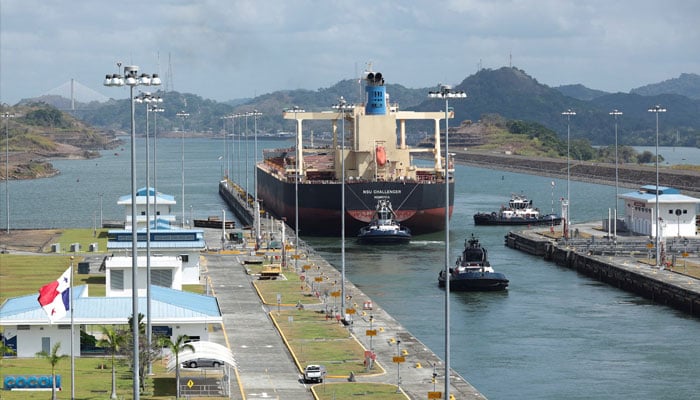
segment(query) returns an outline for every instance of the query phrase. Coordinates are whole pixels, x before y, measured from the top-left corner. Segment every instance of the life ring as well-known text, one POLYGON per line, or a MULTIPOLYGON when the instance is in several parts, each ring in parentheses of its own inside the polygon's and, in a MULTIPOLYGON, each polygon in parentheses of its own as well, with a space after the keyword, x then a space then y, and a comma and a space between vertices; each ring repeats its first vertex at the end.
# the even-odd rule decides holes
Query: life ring
POLYGON ((387 160, 386 153, 384 146, 377 146, 376 149, 376 155, 377 163, 380 167, 385 165, 387 160))

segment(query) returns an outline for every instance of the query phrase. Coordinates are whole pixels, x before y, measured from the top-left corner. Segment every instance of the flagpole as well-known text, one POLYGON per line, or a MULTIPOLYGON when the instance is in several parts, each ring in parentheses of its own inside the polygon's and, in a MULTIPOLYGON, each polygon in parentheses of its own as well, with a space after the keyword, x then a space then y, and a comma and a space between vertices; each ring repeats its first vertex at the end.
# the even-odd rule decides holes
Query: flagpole
POLYGON ((74 294, 73 287, 73 274, 74 276, 73 264, 74 256, 70 256, 71 263, 70 268, 70 283, 69 287, 70 305, 70 324, 71 338, 70 342, 71 362, 71 400, 75 400, 75 368, 74 345, 74 302, 73 298, 74 294))

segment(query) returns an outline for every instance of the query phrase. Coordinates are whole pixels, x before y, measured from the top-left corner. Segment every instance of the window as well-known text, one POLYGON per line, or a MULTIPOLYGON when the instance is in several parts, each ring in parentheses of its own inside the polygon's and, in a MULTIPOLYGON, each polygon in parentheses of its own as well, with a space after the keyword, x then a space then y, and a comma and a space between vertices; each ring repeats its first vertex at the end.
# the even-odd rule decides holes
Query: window
POLYGON ((169 288, 172 287, 172 271, 168 269, 151 269, 151 276, 152 284, 158 286, 165 287, 169 288))
POLYGON ((113 290, 124 290, 124 270, 111 270, 110 274, 110 289, 113 290))
POLYGON ((181 260, 183 263, 187 263, 189 261, 189 257, 188 254, 181 254, 180 256, 181 260))

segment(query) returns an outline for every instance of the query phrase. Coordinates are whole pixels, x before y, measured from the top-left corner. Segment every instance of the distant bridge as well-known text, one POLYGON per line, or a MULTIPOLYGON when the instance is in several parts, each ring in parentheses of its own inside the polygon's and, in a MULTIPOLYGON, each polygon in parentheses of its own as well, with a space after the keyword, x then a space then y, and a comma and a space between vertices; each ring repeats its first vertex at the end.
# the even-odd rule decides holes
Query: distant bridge
POLYGON ((62 106, 58 107, 68 110, 76 110, 76 102, 81 103, 89 103, 94 101, 101 102, 105 102, 109 100, 109 98, 101 93, 86 86, 74 79, 70 79, 70 80, 44 93, 38 97, 47 96, 59 96, 69 100, 70 104, 66 106, 62 106))

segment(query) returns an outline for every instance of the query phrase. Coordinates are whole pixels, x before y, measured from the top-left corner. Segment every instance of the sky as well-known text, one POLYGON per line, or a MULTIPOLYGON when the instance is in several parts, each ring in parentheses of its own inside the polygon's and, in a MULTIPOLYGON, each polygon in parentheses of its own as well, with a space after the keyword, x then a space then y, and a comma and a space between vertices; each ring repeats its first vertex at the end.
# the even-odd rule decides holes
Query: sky
POLYGON ((69 98, 69 83, 72 78, 79 84, 78 100, 106 97, 128 98, 128 90, 102 86, 106 74, 117 73, 117 64, 139 66, 142 73, 159 73, 166 88, 218 101, 252 97, 281 90, 327 88, 344 79, 356 78, 366 69, 381 72, 387 82, 413 88, 431 87, 440 83, 456 85, 482 68, 494 69, 511 65, 524 71, 539 82, 552 87, 575 84, 610 92, 628 92, 633 88, 678 77, 682 73, 700 73, 700 2, 695 0, 669 0, 664 2, 645 0, 431 0, 340 1, 330 0, 73 0, 0 0, 0 103, 13 105, 22 99, 58 92, 69 98))

